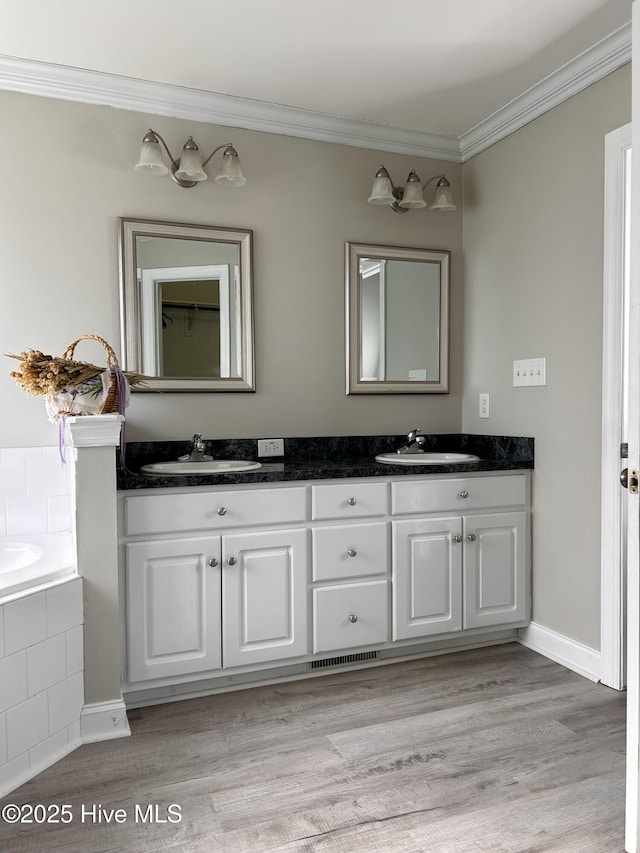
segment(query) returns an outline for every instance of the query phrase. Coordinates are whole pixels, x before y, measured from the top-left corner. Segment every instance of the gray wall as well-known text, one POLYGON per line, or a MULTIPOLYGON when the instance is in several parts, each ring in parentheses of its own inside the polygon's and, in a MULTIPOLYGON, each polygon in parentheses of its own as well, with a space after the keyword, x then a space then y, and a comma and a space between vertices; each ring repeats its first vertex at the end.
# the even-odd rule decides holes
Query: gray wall
POLYGON ((600 500, 604 135, 630 120, 630 69, 627 65, 471 160, 464 167, 465 209, 464 220, 465 298, 463 430, 535 436, 536 458, 533 485, 533 621, 596 649, 600 648, 600 500), (512 360, 540 356, 547 357, 547 387, 512 388, 512 360), (490 392, 491 420, 478 420, 479 392, 490 392))
MULTIPOLYGON (((197 123, 11 93, 0 93, 0 150, 7 165, 0 207, 0 279, 1 285, 0 352, 18 352, 30 347, 57 354, 81 332, 103 335, 120 353, 117 248, 117 217, 122 216, 254 229, 254 245, 257 394, 134 395, 127 413, 127 436, 129 440, 186 438, 199 430, 206 438, 403 432, 416 425, 431 431, 459 430, 461 416, 462 272, 462 215, 415 211, 403 216, 365 202, 376 170, 383 162, 399 184, 413 167, 425 179, 444 170, 460 196, 461 166, 406 156, 197 123), (344 391, 344 241, 452 250, 452 392, 449 396, 347 397, 344 391), (188 135, 193 135, 203 151, 230 140, 237 146, 248 183, 240 190, 220 187, 211 180, 189 191, 178 187, 167 177, 151 177, 134 172, 142 136, 150 126, 160 131, 177 154, 188 135)), ((47 423, 41 398, 26 398, 8 375, 13 366, 7 358, 0 374, 0 410, 12 413, 0 421, 0 446, 54 445, 58 439, 55 427, 47 423)), ((90 361, 102 357, 96 344, 81 344, 75 354, 90 361)))

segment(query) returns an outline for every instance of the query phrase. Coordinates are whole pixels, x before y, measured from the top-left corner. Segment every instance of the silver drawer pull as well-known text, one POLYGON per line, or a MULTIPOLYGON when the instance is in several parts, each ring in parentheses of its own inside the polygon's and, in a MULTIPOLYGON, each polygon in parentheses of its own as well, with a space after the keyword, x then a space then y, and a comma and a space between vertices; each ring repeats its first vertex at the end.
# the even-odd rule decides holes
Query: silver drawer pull
POLYGON ((216 567, 218 564, 218 560, 215 558, 211 558, 208 562, 209 566, 214 567, 216 567))
POLYGON ((467 540, 472 542, 476 540, 476 534, 472 533, 471 533, 467 535, 467 540))
POLYGON ((234 557, 229 557, 227 561, 228 565, 231 566, 235 566, 237 562, 237 559, 234 557))
POLYGON ((349 506, 355 506, 357 503, 357 499, 354 497, 352 497, 348 499, 347 502, 349 506))
POLYGON ((469 493, 467 490, 463 490, 459 493, 459 497, 463 499, 465 499, 469 497, 469 493))
POLYGON ((456 543, 458 543, 462 542, 462 535, 458 534, 455 534, 453 537, 453 541, 456 543))
POLYGON ((352 548, 351 547, 348 551, 349 558, 350 557, 355 557, 357 554, 356 550, 352 548))
POLYGON ((226 515, 227 511, 226 507, 222 506, 220 506, 217 510, 217 514, 220 516, 224 516, 226 515))
POLYGON ((356 623, 358 619, 357 615, 353 614, 350 614, 348 617, 348 621, 353 624, 354 623, 356 623))

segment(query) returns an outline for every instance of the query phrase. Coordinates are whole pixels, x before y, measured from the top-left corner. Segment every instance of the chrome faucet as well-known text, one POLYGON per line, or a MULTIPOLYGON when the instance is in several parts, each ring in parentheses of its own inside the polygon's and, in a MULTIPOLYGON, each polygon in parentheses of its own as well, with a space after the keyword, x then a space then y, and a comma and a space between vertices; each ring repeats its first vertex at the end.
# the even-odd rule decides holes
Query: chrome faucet
POLYGON ((410 453, 423 453, 426 440, 424 436, 420 432, 420 428, 415 428, 410 430, 407 436, 407 444, 398 449, 396 452, 401 454, 410 453))
POLYGON ((188 454, 179 457, 179 461, 192 462, 203 461, 207 461, 213 458, 205 453, 205 443, 202 438, 201 434, 197 433, 192 437, 191 449, 188 454))

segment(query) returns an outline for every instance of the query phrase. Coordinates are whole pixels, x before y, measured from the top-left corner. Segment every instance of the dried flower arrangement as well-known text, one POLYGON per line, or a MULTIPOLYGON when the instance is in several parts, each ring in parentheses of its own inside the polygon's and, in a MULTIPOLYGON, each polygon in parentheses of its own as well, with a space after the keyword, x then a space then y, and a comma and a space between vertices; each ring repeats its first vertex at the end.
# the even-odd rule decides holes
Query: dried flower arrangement
POLYGON ((45 395, 47 399, 47 408, 51 419, 56 419, 60 415, 94 413, 123 413, 128 394, 128 387, 140 384, 144 380, 140 374, 122 371, 113 350, 105 340, 95 335, 82 335, 71 343, 60 357, 45 354, 38 350, 30 349, 18 355, 6 354, 20 362, 20 369, 10 374, 26 394, 32 396, 45 395), (103 345, 107 353, 107 368, 73 359, 75 347, 79 341, 88 339, 96 340, 103 345))

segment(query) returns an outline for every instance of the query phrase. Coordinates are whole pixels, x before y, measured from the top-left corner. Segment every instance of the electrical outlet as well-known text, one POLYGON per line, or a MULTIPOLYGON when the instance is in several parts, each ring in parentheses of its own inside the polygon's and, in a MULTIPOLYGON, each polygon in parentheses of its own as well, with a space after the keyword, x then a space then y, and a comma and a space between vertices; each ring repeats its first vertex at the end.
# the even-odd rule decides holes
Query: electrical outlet
POLYGON ((478 416, 482 419, 490 419, 490 408, 489 393, 479 393, 479 412, 478 416))
POLYGON ((265 439, 261 440, 258 440, 258 457, 280 456, 284 456, 284 439, 265 439))

